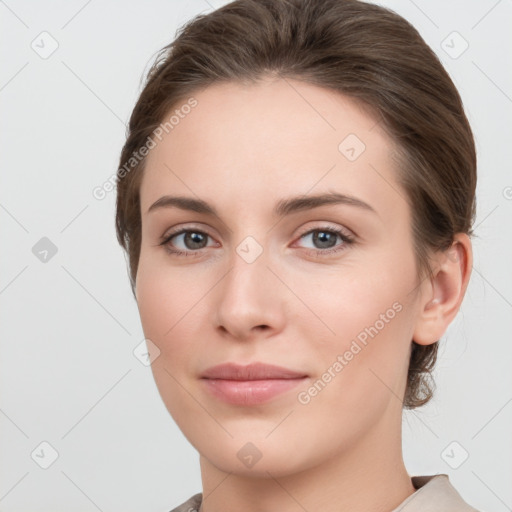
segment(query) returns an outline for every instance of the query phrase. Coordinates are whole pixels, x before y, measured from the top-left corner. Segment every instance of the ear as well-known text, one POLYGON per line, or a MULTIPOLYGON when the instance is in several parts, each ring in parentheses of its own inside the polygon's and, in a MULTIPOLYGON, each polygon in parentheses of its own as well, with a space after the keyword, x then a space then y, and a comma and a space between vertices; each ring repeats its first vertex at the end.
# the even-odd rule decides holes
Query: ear
POLYGON ((464 297, 471 273, 473 261, 472 256, 472 244, 467 234, 459 233, 454 236, 454 242, 448 250, 435 253, 433 264, 433 278, 428 277, 422 284, 420 307, 413 335, 413 341, 421 345, 433 344, 441 338, 459 310, 464 297))

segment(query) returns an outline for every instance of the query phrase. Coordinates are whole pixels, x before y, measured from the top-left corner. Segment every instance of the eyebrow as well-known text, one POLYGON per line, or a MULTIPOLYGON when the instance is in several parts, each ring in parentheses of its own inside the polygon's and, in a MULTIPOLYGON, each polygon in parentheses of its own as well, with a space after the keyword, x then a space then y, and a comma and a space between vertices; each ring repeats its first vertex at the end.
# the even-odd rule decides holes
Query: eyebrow
MULTIPOLYGON (((377 214, 372 206, 358 198, 344 194, 331 192, 333 193, 328 193, 313 195, 298 196, 280 200, 276 204, 273 211, 274 216, 282 217, 297 212, 311 209, 326 205, 339 204, 354 206, 367 211, 377 214)), ((170 208, 175 207, 184 210, 210 215, 221 219, 215 207, 202 200, 189 197, 164 195, 160 198, 149 207, 147 213, 163 208, 170 208)))

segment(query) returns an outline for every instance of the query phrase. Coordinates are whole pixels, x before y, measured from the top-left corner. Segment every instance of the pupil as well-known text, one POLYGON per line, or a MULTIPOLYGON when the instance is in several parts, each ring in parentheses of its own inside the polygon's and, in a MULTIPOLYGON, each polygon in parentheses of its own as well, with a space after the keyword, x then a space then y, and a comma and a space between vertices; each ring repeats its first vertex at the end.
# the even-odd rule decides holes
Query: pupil
POLYGON ((190 248, 202 248, 195 245, 199 244, 199 246, 201 246, 201 242, 204 242, 204 238, 205 238, 202 234, 198 233, 186 233, 185 236, 185 244, 190 248))
POLYGON ((335 244, 336 239, 336 235, 333 233, 321 231, 313 235, 314 241, 316 243, 321 247, 319 248, 329 248, 334 246, 335 244), (331 242, 333 243, 329 243, 329 241, 331 242))

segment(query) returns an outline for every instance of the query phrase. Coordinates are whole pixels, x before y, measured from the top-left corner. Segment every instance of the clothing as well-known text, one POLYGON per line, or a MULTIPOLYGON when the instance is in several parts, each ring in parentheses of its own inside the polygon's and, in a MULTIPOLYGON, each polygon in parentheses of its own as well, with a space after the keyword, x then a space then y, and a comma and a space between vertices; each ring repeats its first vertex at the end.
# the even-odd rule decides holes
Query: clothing
MULTIPOLYGON (((450 482, 447 474, 439 474, 438 475, 418 476, 412 476, 412 483, 416 491, 402 502, 397 508, 389 512, 479 512, 465 502, 450 482)), ((169 512, 198 512, 202 501, 202 493, 197 493, 188 500, 169 512)))

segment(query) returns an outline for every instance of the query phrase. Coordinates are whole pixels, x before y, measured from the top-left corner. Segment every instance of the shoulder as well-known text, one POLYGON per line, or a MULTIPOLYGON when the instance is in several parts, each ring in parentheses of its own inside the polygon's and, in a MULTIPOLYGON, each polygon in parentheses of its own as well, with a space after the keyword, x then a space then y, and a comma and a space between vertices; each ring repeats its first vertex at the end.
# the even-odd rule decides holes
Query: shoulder
POLYGON ((453 486, 450 481, 448 475, 444 474, 436 474, 438 475, 415 476, 411 478, 414 486, 417 490, 411 495, 397 508, 391 512, 480 512, 466 502, 453 486))
MULTIPOLYGON (((480 512, 465 501, 453 486, 450 481, 448 475, 444 474, 435 474, 437 475, 415 476, 411 478, 416 491, 391 512, 480 512)), ((202 493, 197 493, 190 498, 185 502, 169 512, 199 512, 202 500, 202 493)))
POLYGON ((190 498, 186 501, 177 507, 171 510, 170 512, 198 512, 201 504, 202 498, 202 493, 197 493, 190 498))

